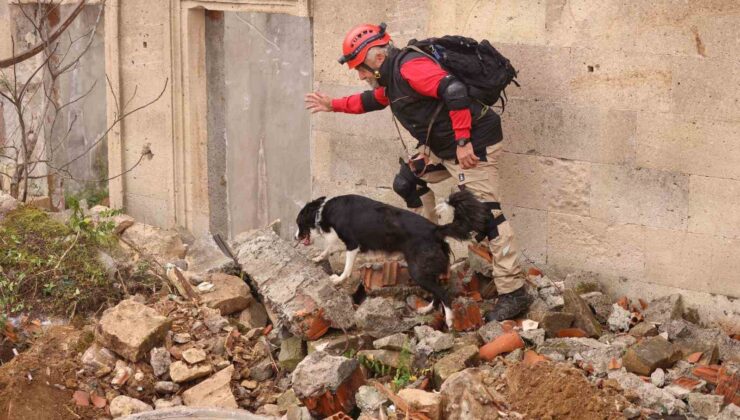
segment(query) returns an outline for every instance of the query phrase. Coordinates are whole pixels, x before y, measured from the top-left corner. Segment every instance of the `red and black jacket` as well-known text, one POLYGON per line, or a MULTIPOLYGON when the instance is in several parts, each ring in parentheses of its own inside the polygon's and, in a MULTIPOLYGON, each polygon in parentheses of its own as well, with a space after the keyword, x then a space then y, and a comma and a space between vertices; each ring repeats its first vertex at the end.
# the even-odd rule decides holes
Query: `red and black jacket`
POLYGON ((332 105, 334 112, 361 113, 379 110, 389 105, 393 113, 402 125, 418 140, 420 145, 426 141, 428 126, 437 109, 441 105, 430 133, 428 145, 434 154, 443 159, 454 159, 456 155, 455 139, 470 138, 477 156, 485 161, 485 148, 497 143, 503 139, 499 115, 475 101, 471 101, 469 106, 461 109, 450 109, 442 98, 450 78, 448 73, 429 57, 414 51, 393 49, 380 68, 379 88, 354 95, 333 100, 332 105))

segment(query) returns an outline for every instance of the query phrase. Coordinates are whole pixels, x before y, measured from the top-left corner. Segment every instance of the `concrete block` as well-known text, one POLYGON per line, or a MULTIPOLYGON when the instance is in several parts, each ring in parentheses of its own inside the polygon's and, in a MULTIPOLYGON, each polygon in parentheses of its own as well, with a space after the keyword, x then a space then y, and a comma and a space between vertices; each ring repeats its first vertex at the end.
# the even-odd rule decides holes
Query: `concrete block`
POLYGON ((464 32, 469 36, 480 39, 486 39, 496 43, 526 44, 541 45, 545 44, 547 39, 546 28, 546 18, 547 2, 525 2, 514 0, 505 0, 494 2, 456 2, 460 8, 474 6, 474 12, 468 14, 464 32))
POLYGON ((567 213, 585 215, 589 214, 590 176, 591 165, 587 163, 509 153, 504 153, 501 159, 502 197, 507 204, 523 207, 567 213))
POLYGON ((673 59, 672 70, 672 89, 671 93, 673 112, 687 115, 702 116, 714 119, 735 120, 740 119, 740 107, 737 106, 740 101, 740 89, 728 89, 729 86, 740 86, 740 70, 733 59, 729 57, 719 59, 709 59, 700 57, 678 57, 673 59))
POLYGON ((673 87, 673 64, 661 56, 646 54, 585 49, 573 49, 572 58, 568 72, 570 76, 568 81, 567 102, 584 106, 594 106, 642 111, 646 110, 668 112, 672 108, 671 94, 673 87))
POLYGON ((604 165, 592 165, 591 170, 591 216, 605 221, 624 224, 637 224, 668 229, 683 230, 687 224, 689 193, 689 179, 688 175, 645 169, 634 169, 622 166, 604 165))
POLYGON ((690 232, 710 234, 730 238, 740 238, 740 212, 736 211, 740 203, 740 181, 736 180, 713 178, 698 176, 691 176, 690 183, 689 213, 690 219, 688 226, 690 232))
POLYGON ((548 263, 568 272, 574 270, 583 270, 596 272, 607 275, 631 278, 642 278, 644 271, 646 257, 641 247, 634 245, 640 243, 644 240, 645 228, 634 225, 613 225, 596 219, 555 213, 550 213, 548 224, 548 263))
POLYGON ((542 46, 524 45, 513 43, 500 43, 492 40, 498 50, 505 56, 510 59, 514 67, 519 71, 517 79, 520 83, 521 87, 512 86, 506 90, 508 98, 524 98, 532 100, 543 100, 562 101, 570 89, 569 83, 572 76, 570 69, 570 50, 566 48, 551 48, 542 46))
POLYGON ((740 135, 740 122, 718 121, 678 114, 641 113, 637 118, 636 143, 636 164, 639 166, 669 171, 724 178, 740 179, 740 145, 736 140, 740 135))
POLYGON ((506 111, 502 116, 505 137, 509 140, 504 143, 506 150, 514 152, 601 163, 623 164, 634 161, 635 147, 634 140, 637 116, 634 111, 612 110, 590 107, 567 106, 561 103, 548 101, 537 101, 513 99, 507 104, 506 111))

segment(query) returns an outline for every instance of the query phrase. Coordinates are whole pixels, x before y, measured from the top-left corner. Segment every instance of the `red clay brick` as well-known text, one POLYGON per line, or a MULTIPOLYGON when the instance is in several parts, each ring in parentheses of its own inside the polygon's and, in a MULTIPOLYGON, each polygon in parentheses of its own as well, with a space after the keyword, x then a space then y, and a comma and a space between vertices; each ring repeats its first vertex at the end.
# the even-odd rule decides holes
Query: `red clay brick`
POLYGON ((467 298, 459 298, 454 301, 452 306, 454 319, 453 320, 453 329, 456 331, 469 331, 477 329, 484 324, 478 304, 471 299, 467 298))
POLYGON ((563 338, 576 337, 587 337, 589 336, 586 332, 579 328, 566 328, 560 330, 556 333, 557 337, 563 338))
POLYGON ((301 400, 304 404, 314 416, 326 417, 334 415, 340 412, 347 414, 352 411, 355 405, 355 394, 358 388, 366 383, 365 377, 359 366, 342 384, 333 392, 327 391, 323 394, 316 397, 311 397, 301 400))
POLYGON ((715 393, 724 396, 725 405, 732 403, 740 406, 740 371, 736 368, 725 367, 720 368, 718 375, 718 384, 715 393))
POLYGON ((702 383, 698 380, 694 379, 684 376, 679 378, 672 382, 672 384, 676 385, 688 390, 693 390, 697 388, 702 383))
POLYGON ((693 375, 706 381, 713 384, 717 384, 719 379, 719 373, 720 367, 716 365, 711 365, 709 366, 698 366, 692 370, 693 375))

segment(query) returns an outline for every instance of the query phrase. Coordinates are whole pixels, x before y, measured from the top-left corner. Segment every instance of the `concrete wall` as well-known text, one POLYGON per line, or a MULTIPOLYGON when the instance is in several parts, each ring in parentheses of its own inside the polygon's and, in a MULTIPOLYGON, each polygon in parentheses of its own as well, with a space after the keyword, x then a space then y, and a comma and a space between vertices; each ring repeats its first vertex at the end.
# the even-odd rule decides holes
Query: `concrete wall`
MULTIPOLYGON (((365 89, 362 82, 335 61, 346 29, 357 23, 386 21, 397 45, 404 45, 409 38, 459 33, 490 40, 517 66, 522 87, 506 90, 511 99, 503 116, 506 152, 502 160, 503 201, 528 257, 558 277, 586 269, 616 292, 649 295, 695 290, 694 302, 710 303, 712 293, 740 298, 740 148, 737 141, 740 130, 740 72, 736 56, 740 43, 740 2, 733 0, 586 1, 582 0, 413 1, 389 0, 374 2, 351 1, 314 3, 315 64, 316 88, 336 96, 365 89)), ((387 110, 358 117, 334 114, 319 114, 313 121, 314 195, 355 191, 398 204, 390 188, 401 149, 387 110)))

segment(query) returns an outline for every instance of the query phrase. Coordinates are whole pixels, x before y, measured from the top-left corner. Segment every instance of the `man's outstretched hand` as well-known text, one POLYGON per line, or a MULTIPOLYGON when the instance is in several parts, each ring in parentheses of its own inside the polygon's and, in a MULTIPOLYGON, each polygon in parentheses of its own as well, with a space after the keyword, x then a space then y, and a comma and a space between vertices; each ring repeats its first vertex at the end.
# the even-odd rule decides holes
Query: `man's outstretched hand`
POLYGON ((305 101, 306 107, 304 107, 312 112, 310 113, 325 112, 333 112, 332 103, 332 98, 327 95, 317 92, 313 92, 305 95, 305 101))

